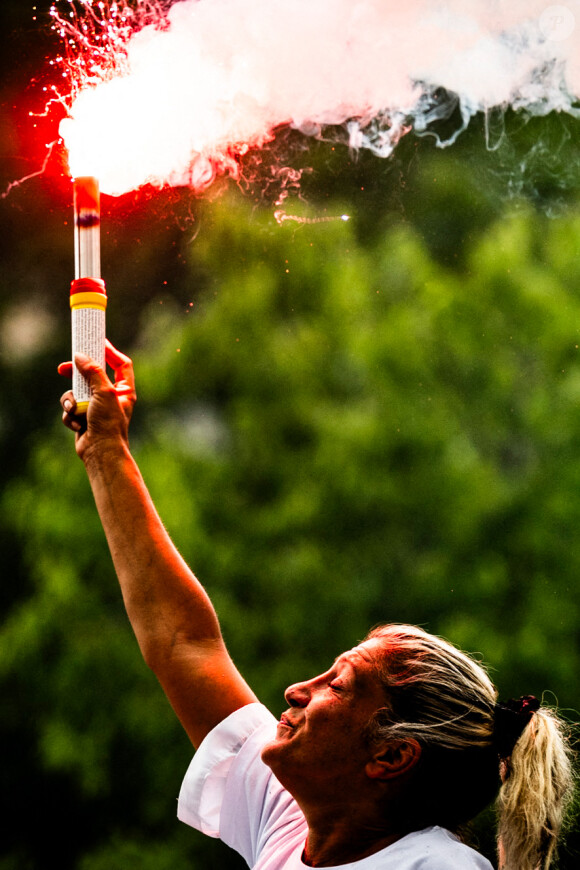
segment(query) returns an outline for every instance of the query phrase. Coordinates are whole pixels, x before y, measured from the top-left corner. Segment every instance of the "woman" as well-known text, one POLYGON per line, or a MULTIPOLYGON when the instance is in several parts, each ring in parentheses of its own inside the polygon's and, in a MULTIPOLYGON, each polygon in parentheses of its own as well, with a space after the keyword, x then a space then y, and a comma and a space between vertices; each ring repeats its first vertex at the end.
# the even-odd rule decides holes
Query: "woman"
POLYGON ((530 696, 498 705, 496 691, 482 666, 447 642, 411 625, 386 625, 372 631, 364 642, 349 653, 350 669, 345 675, 340 658, 326 674, 286 690, 290 710, 283 716, 275 738, 273 717, 257 704, 241 709, 213 731, 196 755, 182 787, 179 809, 181 819, 207 833, 219 835, 255 868, 345 865, 356 870, 389 870, 490 868, 489 863, 454 836, 497 796, 499 828, 499 866, 505 870, 535 870, 549 868, 573 786, 570 753, 562 724, 554 713, 530 696), (310 707, 314 710, 299 749, 287 746, 310 707), (372 693, 372 683, 360 684, 358 697, 348 682, 366 670, 380 688, 380 693, 372 693), (331 850, 320 848, 319 827, 334 837, 331 850), (383 769, 368 770, 368 758, 382 759, 383 769), (334 721, 344 726, 342 733, 331 725, 333 708, 339 712, 334 721), (396 748, 397 756, 386 757, 384 747, 396 748), (330 826, 324 806, 331 808, 334 826, 330 826), (367 788, 356 773, 364 768, 367 788), (337 691, 344 696, 338 701, 332 697, 337 691), (365 846, 376 850, 366 855, 365 846))
MULTIPOLYGON (((340 656, 326 673, 286 690, 288 709, 278 723, 262 705, 235 667, 225 647, 215 612, 206 592, 175 549, 155 509, 129 449, 128 426, 135 398, 132 362, 108 344, 107 361, 115 371, 115 385, 94 361, 77 354, 76 365, 92 386, 92 396, 86 416, 78 413, 71 391, 62 396, 63 422, 76 433, 76 451, 84 462, 124 596, 125 605, 147 664, 154 670, 194 746, 199 748, 184 781, 179 804, 179 818, 234 846, 255 870, 297 870, 306 866, 351 868, 355 870, 486 870, 490 863, 460 841, 455 833, 494 799, 499 785, 499 865, 506 870, 544 870, 549 866, 573 787, 569 751, 558 717, 530 697, 498 706, 495 689, 481 666, 447 642, 411 626, 388 625, 372 631, 364 642, 340 656)), ((70 374, 69 363, 60 372, 70 374)))

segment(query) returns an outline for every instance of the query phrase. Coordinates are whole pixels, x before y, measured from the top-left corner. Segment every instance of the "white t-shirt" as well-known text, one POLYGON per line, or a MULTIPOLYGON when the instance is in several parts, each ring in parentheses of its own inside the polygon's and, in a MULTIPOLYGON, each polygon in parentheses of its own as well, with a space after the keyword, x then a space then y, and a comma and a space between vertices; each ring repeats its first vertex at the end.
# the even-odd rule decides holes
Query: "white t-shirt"
MULTIPOLYGON (((261 749, 275 734, 277 722, 266 708, 259 704, 251 704, 240 709, 221 722, 202 742, 186 774, 179 797, 178 816, 180 820, 213 837, 218 837, 242 855, 252 870, 305 870, 302 855, 307 833, 306 822, 295 801, 261 760, 261 749)), ((379 852, 358 861, 341 865, 335 870, 492 870, 490 863, 443 828, 431 827, 407 835, 379 852)))

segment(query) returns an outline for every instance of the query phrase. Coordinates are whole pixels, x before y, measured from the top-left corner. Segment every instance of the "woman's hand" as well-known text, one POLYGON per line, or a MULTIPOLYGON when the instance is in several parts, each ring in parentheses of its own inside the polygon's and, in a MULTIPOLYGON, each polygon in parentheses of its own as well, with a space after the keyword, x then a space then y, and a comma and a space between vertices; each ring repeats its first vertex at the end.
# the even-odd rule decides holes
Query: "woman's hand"
MULTIPOLYGON (((118 447, 120 443, 128 446, 128 427, 136 398, 133 365, 131 359, 118 351, 107 340, 106 345, 106 362, 114 371, 115 379, 113 384, 103 369, 92 359, 82 354, 76 354, 75 361, 77 368, 88 381, 92 389, 92 394, 86 414, 76 414, 76 402, 71 390, 64 393, 61 398, 63 424, 74 431, 76 436, 75 443, 77 453, 84 462, 95 450, 118 447)), ((72 373, 72 362, 65 362, 58 367, 59 374, 70 377, 72 373)))

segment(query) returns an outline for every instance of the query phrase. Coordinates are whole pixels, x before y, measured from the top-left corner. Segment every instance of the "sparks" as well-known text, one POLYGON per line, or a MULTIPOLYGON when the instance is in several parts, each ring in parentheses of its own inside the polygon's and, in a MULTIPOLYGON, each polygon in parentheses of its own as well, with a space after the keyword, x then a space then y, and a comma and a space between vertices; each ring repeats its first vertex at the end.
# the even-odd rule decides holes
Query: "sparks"
POLYGON ((323 216, 307 217, 289 214, 280 209, 274 212, 274 217, 278 224, 281 224, 288 221, 300 224, 312 224, 325 223, 337 221, 341 221, 346 222, 350 220, 350 216, 345 214, 333 216, 323 216))

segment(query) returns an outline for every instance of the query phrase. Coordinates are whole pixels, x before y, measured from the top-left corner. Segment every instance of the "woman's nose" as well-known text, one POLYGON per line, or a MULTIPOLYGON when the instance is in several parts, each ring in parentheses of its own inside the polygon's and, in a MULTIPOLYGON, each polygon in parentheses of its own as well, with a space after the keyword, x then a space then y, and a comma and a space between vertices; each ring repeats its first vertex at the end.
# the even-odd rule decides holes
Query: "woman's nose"
POLYGON ((303 707, 308 703, 310 696, 310 692, 307 683, 295 683, 287 688, 284 695, 286 701, 290 707, 303 707))

